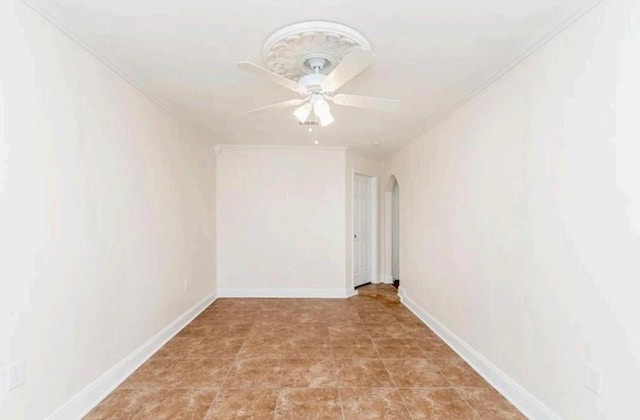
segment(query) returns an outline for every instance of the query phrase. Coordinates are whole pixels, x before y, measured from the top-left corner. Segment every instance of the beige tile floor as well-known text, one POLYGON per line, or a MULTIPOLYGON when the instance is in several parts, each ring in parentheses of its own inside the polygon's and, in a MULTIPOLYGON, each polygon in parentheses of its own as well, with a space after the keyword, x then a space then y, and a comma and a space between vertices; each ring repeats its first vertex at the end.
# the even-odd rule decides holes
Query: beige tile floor
POLYGON ((525 418, 400 303, 368 296, 356 296, 348 299, 219 299, 170 341, 84 418, 89 419, 229 419, 233 418, 280 419, 518 419, 525 418))

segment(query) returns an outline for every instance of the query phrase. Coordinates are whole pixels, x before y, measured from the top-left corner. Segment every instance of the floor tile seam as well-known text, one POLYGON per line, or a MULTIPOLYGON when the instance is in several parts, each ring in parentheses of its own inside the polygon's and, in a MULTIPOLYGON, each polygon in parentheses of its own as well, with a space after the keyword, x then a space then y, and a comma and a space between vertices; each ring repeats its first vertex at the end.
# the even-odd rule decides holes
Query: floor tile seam
POLYGON ((178 360, 182 361, 187 360, 199 360, 197 361, 206 360, 225 360, 225 359, 229 360, 234 359, 235 361, 236 356, 230 357, 232 356, 226 357, 218 357, 198 356, 184 356, 180 357, 158 357, 153 360, 178 360))
POLYGON ((215 396, 211 402, 203 418, 203 419, 207 419, 210 411, 212 410, 216 403, 220 394, 222 391, 223 388, 224 387, 220 386, 215 396))
POLYGON ((398 388, 398 385, 395 380, 384 361, 385 360, 381 357, 380 353, 375 345, 374 346, 374 347, 378 355, 378 357, 382 364, 384 368, 387 373, 392 384, 397 388, 398 388))
POLYGON ((396 390, 400 396, 400 401, 406 412, 409 416, 410 419, 413 420, 415 419, 412 412, 411 411, 402 396, 402 390, 399 388, 395 387, 393 388, 375 388, 378 389, 389 389, 396 390))
POLYGON ((402 403, 404 406, 411 419, 414 419, 413 413, 412 413, 407 404, 404 398, 403 398, 401 389, 397 384, 388 368, 384 362, 384 360, 379 354, 379 359, 380 359, 383 366, 387 372, 391 381, 394 386, 394 388, 398 390, 398 392, 400 395, 402 403))
POLYGON ((433 362, 432 358, 423 348, 416 344, 417 346, 423 354, 430 362, 435 364, 435 362, 433 362))
MULTIPOLYGON (((217 401, 217 397, 221 391, 223 389, 229 375, 235 364, 238 359, 238 355, 240 351, 239 349, 232 361, 224 377, 220 383, 220 388, 217 396, 216 395, 216 399, 217 401)), ((243 345, 244 347, 244 342, 243 345)), ((213 402, 212 405, 213 407, 213 402)))
MULTIPOLYGON (((245 339, 242 344, 238 350, 234 359, 234 363, 231 365, 235 364, 235 362, 239 357, 239 356, 242 352, 243 349, 246 345, 249 340, 249 334, 245 339)), ((254 328, 254 326, 252 326, 250 330, 254 328)), ((226 377, 225 378, 226 380, 226 377)))
POLYGON ((339 402, 340 403, 341 415, 342 420, 345 420, 344 405, 342 398, 341 391, 342 390, 338 387, 337 389, 339 402))
MULTIPOLYGON (((409 408, 406 403, 406 401, 402 395, 402 389, 410 389, 408 390, 416 389, 427 389, 431 390, 431 389, 435 390, 444 389, 451 389, 455 391, 463 402, 466 404, 477 417, 478 419, 482 418, 478 412, 469 402, 460 391, 459 387, 453 386, 447 387, 423 387, 417 388, 403 387, 398 389, 408 411, 409 408)), ((411 415, 411 412, 408 413, 411 415)))
MULTIPOLYGON (((139 407, 139 408, 135 410, 135 413, 130 417, 133 419, 138 415, 141 413, 144 408, 145 407, 139 407)), ((106 397, 102 399, 98 405, 102 404, 108 397, 112 395, 112 393, 116 390, 114 390, 106 397)), ((88 414, 92 412, 97 406, 93 408, 88 414)), ((133 391, 133 389, 128 389, 130 391, 133 391)), ((126 389, 124 389, 124 390, 128 390, 126 389)))
MULTIPOLYGON (((461 388, 466 388, 464 387, 455 387, 456 391, 460 396, 460 397, 471 409, 477 416, 480 420, 481 416, 481 415, 474 406, 464 395, 465 394, 460 391, 461 388)), ((484 389, 482 388, 477 388, 476 386, 476 389, 484 389)))
POLYGON ((398 388, 400 396, 400 398, 411 419, 414 420, 415 418, 412 411, 410 409, 408 404, 407 403, 406 399, 403 394, 402 389, 403 388, 398 388))
POLYGON ((442 366, 442 363, 439 363, 439 360, 427 356, 427 361, 428 359, 431 364, 433 364, 440 375, 445 378, 446 381, 450 384, 452 388, 457 388, 458 386, 453 383, 445 373, 442 366))
POLYGON ((280 387, 277 392, 276 397, 276 401, 273 412, 273 419, 275 420, 275 419, 277 415, 280 399, 280 395, 282 391, 283 387, 280 387))
POLYGON ((141 386, 137 386, 121 388, 119 387, 115 390, 129 391, 158 390, 182 390, 186 391, 199 390, 203 390, 218 389, 222 386, 205 386, 201 385, 193 386, 174 386, 160 385, 156 386, 152 385, 145 385, 141 386))
POLYGON ((464 396, 465 395, 461 392, 460 391, 459 387, 456 387, 455 389, 458 394, 459 395, 461 400, 475 413, 478 419, 481 419, 480 413, 476 409, 464 396))

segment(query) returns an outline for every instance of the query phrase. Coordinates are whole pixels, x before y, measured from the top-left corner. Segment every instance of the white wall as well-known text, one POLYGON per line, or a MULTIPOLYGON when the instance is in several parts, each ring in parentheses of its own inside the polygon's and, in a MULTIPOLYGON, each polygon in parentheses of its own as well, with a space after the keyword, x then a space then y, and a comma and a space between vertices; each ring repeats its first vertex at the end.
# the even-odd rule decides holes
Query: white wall
POLYGON ((233 146, 223 145, 217 159, 216 191, 217 195, 218 286, 220 295, 252 296, 344 296, 345 290, 345 150, 340 148, 233 146))
POLYGON ((640 73, 640 2, 621 0, 602 3, 387 162, 386 172, 397 176, 400 188, 402 286, 415 302, 564 419, 640 419, 640 335, 638 289, 640 274, 640 73), (583 362, 588 362, 600 369, 607 388, 600 397, 585 389, 583 362))
POLYGON ((20 2, 12 0, 0 3, 0 40, 3 54, 0 79, 0 100, 3 110, 0 122, 0 294, 0 364, 22 358, 26 359, 26 384, 1 398, 0 419, 40 419, 51 413, 193 305, 215 290, 215 177, 213 147, 190 132, 108 68, 20 2))

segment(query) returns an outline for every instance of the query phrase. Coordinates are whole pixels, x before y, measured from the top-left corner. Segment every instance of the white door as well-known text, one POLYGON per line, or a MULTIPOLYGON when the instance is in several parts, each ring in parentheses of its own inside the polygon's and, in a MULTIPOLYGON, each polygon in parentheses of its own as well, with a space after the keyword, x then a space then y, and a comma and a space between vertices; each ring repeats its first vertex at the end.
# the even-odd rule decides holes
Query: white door
POLYGON ((353 206, 353 240, 354 248, 353 252, 354 284, 355 287, 371 282, 371 248, 372 226, 372 178, 360 175, 355 175, 353 189, 354 193, 353 206))

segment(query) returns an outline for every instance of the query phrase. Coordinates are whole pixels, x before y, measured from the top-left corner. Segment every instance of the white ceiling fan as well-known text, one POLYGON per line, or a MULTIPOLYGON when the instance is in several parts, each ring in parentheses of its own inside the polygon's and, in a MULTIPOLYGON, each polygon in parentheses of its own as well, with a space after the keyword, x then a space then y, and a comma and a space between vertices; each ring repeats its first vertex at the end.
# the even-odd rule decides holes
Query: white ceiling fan
POLYGON ((313 114, 321 126, 329 125, 334 121, 328 101, 337 105, 373 109, 392 112, 399 109, 399 100, 348 94, 335 94, 338 89, 365 70, 373 61, 376 56, 369 50, 356 47, 351 50, 328 75, 323 73, 328 63, 327 59, 321 56, 311 56, 305 60, 305 64, 312 72, 300 78, 297 82, 279 75, 265 68, 250 62, 237 62, 236 67, 251 74, 262 78, 299 93, 303 97, 265 106, 248 112, 251 113, 284 108, 297 106, 293 114, 301 124, 307 122, 313 114))

